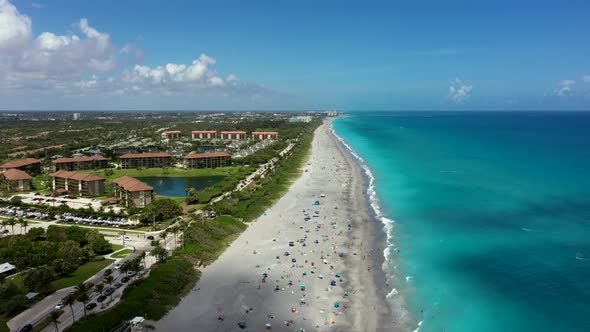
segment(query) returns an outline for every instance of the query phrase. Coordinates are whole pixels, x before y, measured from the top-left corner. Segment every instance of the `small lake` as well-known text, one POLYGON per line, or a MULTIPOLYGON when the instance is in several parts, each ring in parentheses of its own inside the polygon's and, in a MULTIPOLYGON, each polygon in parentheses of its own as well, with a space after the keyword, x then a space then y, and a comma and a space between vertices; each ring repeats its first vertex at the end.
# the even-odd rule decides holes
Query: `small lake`
POLYGON ((201 192, 206 188, 220 182, 224 179, 224 176, 201 176, 197 177, 138 177, 137 179, 153 187, 156 194, 160 195, 186 197, 186 188, 193 188, 197 189, 197 192, 201 192))

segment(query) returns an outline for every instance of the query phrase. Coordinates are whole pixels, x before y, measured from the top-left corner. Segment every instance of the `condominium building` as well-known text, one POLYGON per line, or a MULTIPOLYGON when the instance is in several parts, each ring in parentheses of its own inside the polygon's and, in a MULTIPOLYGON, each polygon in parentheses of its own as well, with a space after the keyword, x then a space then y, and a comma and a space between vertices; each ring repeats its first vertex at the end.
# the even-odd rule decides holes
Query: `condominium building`
POLYGON ((231 165, 231 155, 225 152, 213 152, 209 153, 190 154, 184 157, 184 168, 208 168, 225 167, 231 165))
POLYGON ((152 202, 154 195, 154 188, 132 177, 124 176, 116 179, 112 183, 115 196, 119 198, 126 207, 132 207, 143 208, 152 202))
POLYGON ((221 139, 228 140, 245 140, 246 138, 246 132, 244 131, 220 131, 221 139))
POLYGON ((5 163, 0 166, 0 171, 5 171, 11 169, 17 169, 28 173, 34 175, 41 173, 41 161, 37 159, 33 158, 25 158, 27 159, 16 160, 5 163))
POLYGON ((52 161, 56 171, 59 170, 69 170, 67 171, 78 170, 103 169, 108 167, 108 159, 100 155, 96 155, 92 156, 87 156, 68 158, 59 158, 52 161))
POLYGON ((299 122, 308 123, 312 121, 312 116, 294 116, 289 119, 289 122, 294 123, 299 122))
POLYGON ((191 132, 192 134, 192 139, 194 140, 207 139, 213 139, 217 138, 217 131, 215 130, 195 130, 191 132))
POLYGON ((57 192, 65 192, 74 193, 85 196, 96 196, 104 194, 105 188, 105 178, 98 176, 79 172, 60 170, 49 175, 52 179, 52 189, 57 192))
POLYGON ((164 152, 159 152, 157 153, 150 153, 128 154, 123 155, 119 157, 121 164, 121 168, 125 169, 136 168, 151 168, 170 167, 172 164, 172 158, 171 154, 164 152))
POLYGON ((252 138, 258 140, 274 140, 278 139, 278 132, 252 132, 252 138))
POLYGON ((180 138, 182 133, 181 131, 177 130, 173 130, 169 131, 165 131, 161 133, 161 137, 165 139, 167 139, 180 138))
POLYGON ((26 191, 30 191, 32 187, 32 177, 25 172, 18 169, 12 168, 0 173, 1 184, 3 189, 9 192, 26 191))

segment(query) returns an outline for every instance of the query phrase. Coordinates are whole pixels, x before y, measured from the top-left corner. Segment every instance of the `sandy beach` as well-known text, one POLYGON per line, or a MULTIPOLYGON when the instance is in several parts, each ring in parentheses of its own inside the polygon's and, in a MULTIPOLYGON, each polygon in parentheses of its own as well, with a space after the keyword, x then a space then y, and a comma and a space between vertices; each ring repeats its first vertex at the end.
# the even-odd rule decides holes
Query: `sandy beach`
POLYGON ((370 216, 364 190, 364 181, 361 170, 330 132, 328 120, 315 131, 311 154, 302 174, 292 185, 289 190, 276 204, 249 226, 247 230, 211 265, 203 269, 203 275, 196 287, 182 300, 180 304, 154 325, 160 331, 238 331, 240 322, 247 324, 245 330, 260 331, 269 327, 273 331, 393 331, 398 329, 384 298, 388 291, 381 271, 383 235, 370 216))

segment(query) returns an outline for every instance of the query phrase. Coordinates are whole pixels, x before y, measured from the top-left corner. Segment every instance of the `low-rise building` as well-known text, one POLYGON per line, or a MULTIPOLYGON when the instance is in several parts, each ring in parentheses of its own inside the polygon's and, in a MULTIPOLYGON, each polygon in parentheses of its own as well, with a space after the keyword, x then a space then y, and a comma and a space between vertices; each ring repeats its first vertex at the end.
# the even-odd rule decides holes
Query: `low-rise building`
POLYGON ((256 140, 268 140, 266 139, 274 140, 278 139, 278 132, 252 132, 252 138, 256 140))
POLYGON ((105 188, 105 179, 106 178, 94 175, 72 171, 61 170, 50 174, 52 181, 52 189, 57 192, 66 192, 73 193, 84 196, 96 196, 104 194, 105 188))
POLYGON ((294 116, 289 119, 289 122, 294 123, 300 122, 307 123, 311 122, 312 120, 312 116, 294 116))
POLYGON ((132 207, 143 208, 152 202, 154 195, 154 188, 132 177, 124 176, 123 177, 116 179, 112 182, 115 196, 119 198, 126 207, 132 207))
POLYGON ((2 186, 6 191, 11 192, 26 191, 30 191, 32 187, 32 177, 25 172, 18 169, 12 168, 0 173, 0 178, 2 181, 2 186))
POLYGON ((37 159, 33 158, 25 158, 27 159, 16 160, 5 163, 0 166, 0 171, 5 171, 11 169, 17 169, 28 173, 34 175, 41 173, 41 161, 37 159))
POLYGON ((95 155, 91 156, 87 156, 67 158, 59 158, 52 161, 56 171, 61 170, 66 170, 70 171, 77 170, 103 169, 108 167, 108 159, 100 155, 95 155))
POLYGON ((228 140, 245 140, 246 138, 246 132, 244 131, 221 131, 220 133, 221 139, 228 140))
POLYGON ((213 139, 217 138, 217 131, 215 130, 196 130, 192 131, 192 140, 209 139, 213 139))
POLYGON ((177 130, 168 130, 170 131, 165 131, 161 133, 161 137, 165 139, 167 139, 180 138, 182 133, 181 131, 177 130))
POLYGON ((149 153, 127 154, 123 155, 119 157, 121 164, 121 168, 125 169, 136 168, 153 168, 170 167, 172 164, 172 155, 168 153, 164 152, 158 152, 156 153, 149 153))
POLYGON ((231 165, 231 155, 226 152, 212 152, 208 153, 190 154, 184 157, 184 168, 208 168, 225 167, 231 165))

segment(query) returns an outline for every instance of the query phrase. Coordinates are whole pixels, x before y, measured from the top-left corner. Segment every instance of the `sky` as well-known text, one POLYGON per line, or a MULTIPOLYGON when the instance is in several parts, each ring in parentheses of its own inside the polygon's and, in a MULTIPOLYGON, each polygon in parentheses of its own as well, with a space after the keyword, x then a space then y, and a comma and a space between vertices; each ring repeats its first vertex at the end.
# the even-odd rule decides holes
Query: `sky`
POLYGON ((119 0, 0 0, 0 110, 428 110, 590 110, 590 1, 558 0, 431 1, 417 0, 364 1, 330 0, 269 1, 221 0, 183 1, 119 0))

